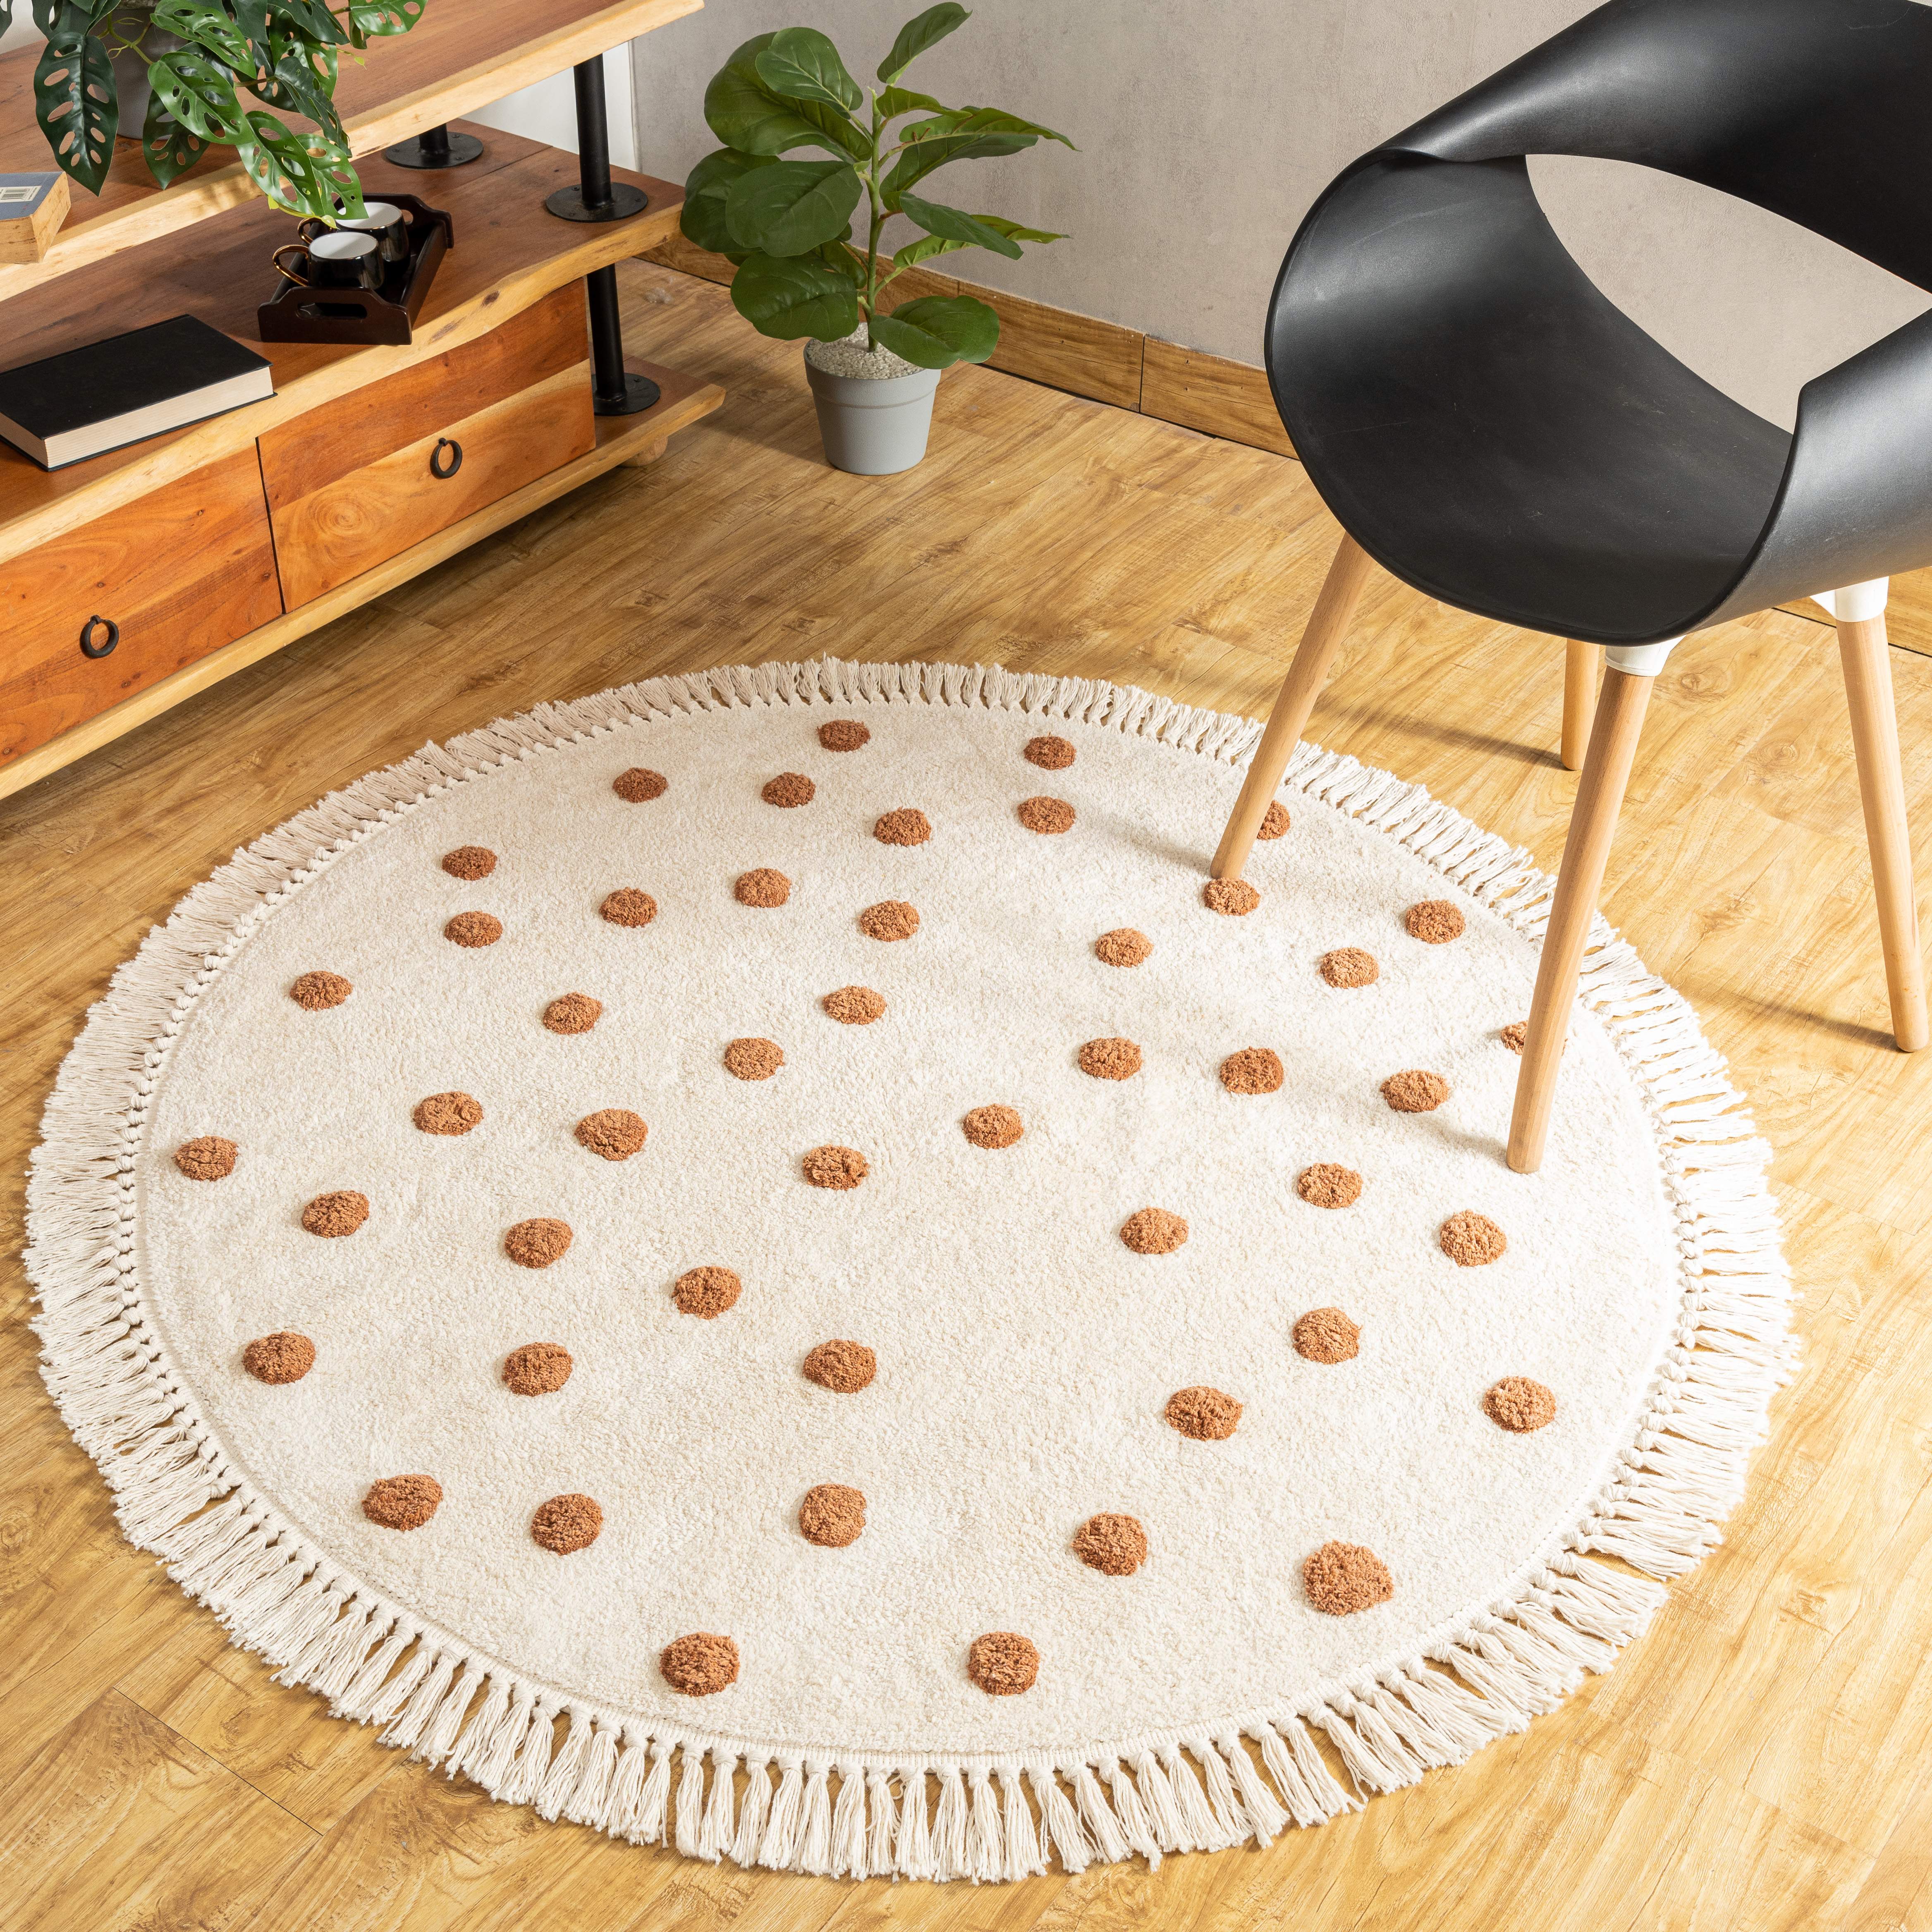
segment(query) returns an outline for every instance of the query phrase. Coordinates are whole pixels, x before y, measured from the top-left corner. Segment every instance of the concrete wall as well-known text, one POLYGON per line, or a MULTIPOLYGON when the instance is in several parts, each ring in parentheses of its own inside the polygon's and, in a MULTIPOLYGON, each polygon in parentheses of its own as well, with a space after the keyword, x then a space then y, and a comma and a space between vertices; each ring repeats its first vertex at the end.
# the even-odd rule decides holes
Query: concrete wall
MULTIPOLYGON (((948 272, 1245 362, 1258 362, 1264 305, 1280 256, 1305 207, 1346 162, 1588 10, 1591 0, 976 0, 972 20, 918 62, 907 80, 950 103, 996 105, 1062 130, 1080 146, 1075 154, 1048 142, 1006 160, 961 163, 933 179, 935 198, 1070 233, 1016 263, 972 250, 946 257, 948 272)), ((1760 412, 1787 425, 1801 383, 1927 308, 1920 292, 1769 215, 1711 191, 1619 164, 1563 159, 1532 163, 1538 189, 1560 232, 1606 293, 1694 368, 1760 412)), ((830 34, 863 83, 920 0, 709 0, 706 9, 633 43, 640 165, 676 179, 716 143, 701 119, 704 85, 734 46, 751 34, 786 25, 813 25, 830 34)))

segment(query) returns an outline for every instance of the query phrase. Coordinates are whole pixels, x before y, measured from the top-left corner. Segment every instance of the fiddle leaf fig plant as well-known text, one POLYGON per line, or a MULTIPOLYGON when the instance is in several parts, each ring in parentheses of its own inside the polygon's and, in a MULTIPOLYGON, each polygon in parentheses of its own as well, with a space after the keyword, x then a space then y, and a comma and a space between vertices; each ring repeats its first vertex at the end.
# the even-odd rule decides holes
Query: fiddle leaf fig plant
POLYGON ((985 361, 998 344, 998 319, 991 307, 969 296, 926 296, 891 308, 884 298, 892 283, 910 267, 956 250, 978 247, 1017 260, 1024 243, 1045 244, 1064 237, 997 215, 967 212, 913 191, 949 162, 1013 154, 1046 139, 1073 145, 1055 131, 995 108, 952 108, 900 82, 915 58, 965 23, 969 13, 952 0, 943 0, 904 25, 875 74, 879 86, 861 88, 826 34, 805 27, 760 34, 740 46, 710 83, 704 100, 706 122, 724 146, 700 160, 688 176, 680 226, 686 238, 736 264, 733 304, 764 334, 782 339, 844 340, 863 327, 867 350, 885 349, 923 369, 985 361), (891 214, 903 214, 922 233, 896 252, 881 255, 881 230, 891 214))

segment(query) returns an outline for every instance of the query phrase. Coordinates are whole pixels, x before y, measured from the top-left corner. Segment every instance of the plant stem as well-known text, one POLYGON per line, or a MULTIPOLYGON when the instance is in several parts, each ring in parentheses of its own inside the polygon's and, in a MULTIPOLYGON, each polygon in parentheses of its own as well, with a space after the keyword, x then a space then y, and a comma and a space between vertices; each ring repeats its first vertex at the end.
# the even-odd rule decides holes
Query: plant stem
POLYGON ((868 170, 865 176, 871 208, 866 268, 866 293, 862 306, 868 353, 875 351, 878 346, 873 330, 879 286, 878 254, 884 217, 878 186, 880 141, 883 128, 878 108, 877 94, 872 93, 872 122, 868 170))

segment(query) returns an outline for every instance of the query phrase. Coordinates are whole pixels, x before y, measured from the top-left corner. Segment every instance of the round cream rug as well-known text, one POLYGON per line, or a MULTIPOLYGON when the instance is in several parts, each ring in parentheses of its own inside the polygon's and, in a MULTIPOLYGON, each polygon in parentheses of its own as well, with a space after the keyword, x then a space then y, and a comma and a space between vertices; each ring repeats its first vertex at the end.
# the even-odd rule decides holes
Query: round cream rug
POLYGON ((982 1879, 1272 1837, 1462 1760, 1604 1667, 1718 1534, 1787 1361, 1788 1296, 1760 1143, 1686 1005, 1600 926, 1568 1051, 1549 1160, 1526 1178, 1502 1158, 1548 883, 1516 852, 1390 776, 1304 746, 1240 889, 1203 886, 1257 727, 1118 687, 958 668, 820 662, 647 682, 499 724, 367 778, 266 836, 194 892, 121 972, 62 1070, 32 1178, 30 1253, 50 1387, 115 1490, 125 1530, 290 1680, 501 1797, 692 1855, 822 1873, 982 1879))

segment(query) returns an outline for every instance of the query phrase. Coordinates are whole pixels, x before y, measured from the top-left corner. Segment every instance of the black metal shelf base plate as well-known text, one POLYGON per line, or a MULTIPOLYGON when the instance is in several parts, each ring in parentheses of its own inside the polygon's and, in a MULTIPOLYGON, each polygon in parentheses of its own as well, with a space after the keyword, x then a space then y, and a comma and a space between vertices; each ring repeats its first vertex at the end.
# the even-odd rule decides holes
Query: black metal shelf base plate
POLYGON ((648 206, 648 197, 641 191, 626 184, 612 183, 610 202, 598 207, 586 204, 580 186, 573 185, 557 189, 545 198, 544 206, 548 212, 561 218, 581 223, 605 223, 627 219, 644 212, 648 206))
POLYGON ((626 371, 623 398, 599 395, 593 387, 593 410, 597 416, 622 416, 638 414, 652 406, 661 399, 660 386, 647 377, 626 371))
POLYGON ((425 151, 416 136, 383 150, 383 158, 392 164, 406 168, 424 170, 440 170, 465 165, 481 158, 484 148, 480 139, 461 131, 452 131, 448 135, 447 154, 425 151))

